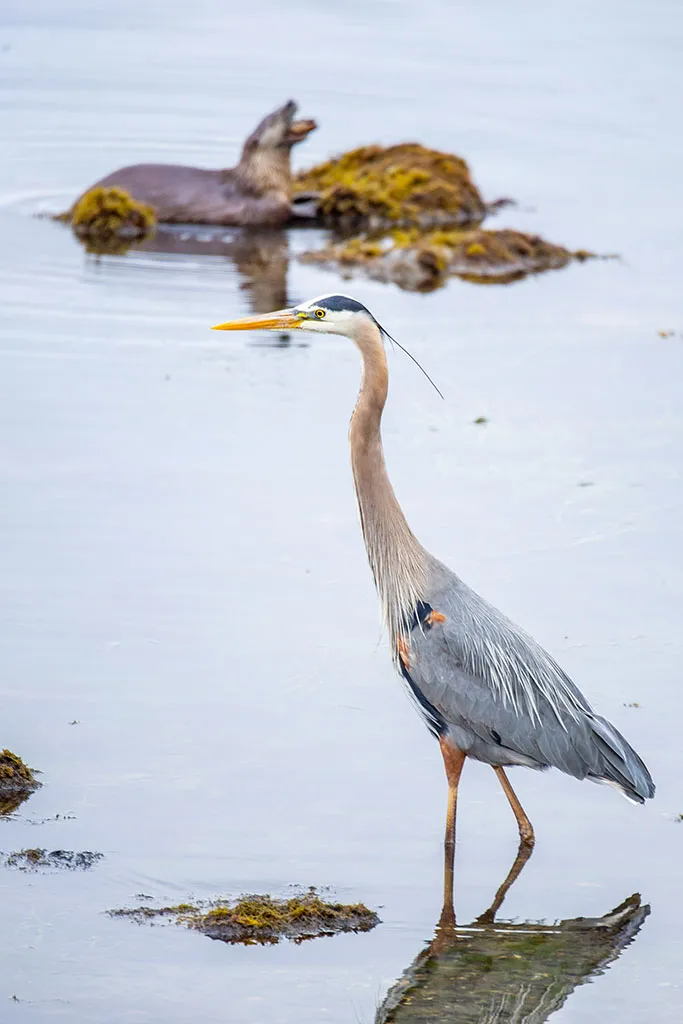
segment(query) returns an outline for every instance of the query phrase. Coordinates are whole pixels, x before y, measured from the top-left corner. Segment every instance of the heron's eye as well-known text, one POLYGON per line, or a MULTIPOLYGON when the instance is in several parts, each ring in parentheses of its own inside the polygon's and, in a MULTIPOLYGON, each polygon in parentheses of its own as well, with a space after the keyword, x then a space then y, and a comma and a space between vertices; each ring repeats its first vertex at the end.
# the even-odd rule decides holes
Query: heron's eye
POLYGON ((325 311, 321 308, 317 308, 315 311, 315 316, 320 319, 324 318, 326 314, 325 315, 325 311))

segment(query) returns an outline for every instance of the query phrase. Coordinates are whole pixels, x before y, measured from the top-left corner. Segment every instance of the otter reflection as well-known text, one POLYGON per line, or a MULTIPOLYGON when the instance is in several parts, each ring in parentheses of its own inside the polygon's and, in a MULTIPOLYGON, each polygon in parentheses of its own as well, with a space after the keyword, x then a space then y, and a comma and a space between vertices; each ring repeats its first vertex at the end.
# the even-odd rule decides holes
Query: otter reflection
POLYGON ((540 1024, 562 1005, 576 987, 604 971, 634 938, 651 910, 636 893, 601 918, 577 918, 552 924, 493 922, 509 888, 531 855, 531 848, 522 844, 511 870, 488 910, 468 926, 456 926, 453 906, 445 904, 435 937, 391 988, 376 1014, 376 1024, 540 1024))
POLYGON ((130 249, 136 253, 222 257, 234 264, 238 275, 240 290, 247 293, 251 310, 256 313, 264 313, 287 305, 287 274, 289 259, 289 249, 287 235, 284 231, 263 229, 248 232, 210 227, 204 228, 191 227, 183 228, 160 226, 154 235, 141 242, 136 242, 130 249))

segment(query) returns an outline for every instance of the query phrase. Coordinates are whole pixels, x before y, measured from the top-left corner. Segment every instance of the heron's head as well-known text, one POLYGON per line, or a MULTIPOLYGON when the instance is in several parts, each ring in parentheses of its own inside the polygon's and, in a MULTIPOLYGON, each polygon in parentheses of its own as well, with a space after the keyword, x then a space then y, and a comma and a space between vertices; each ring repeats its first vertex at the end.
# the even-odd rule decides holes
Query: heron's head
POLYGON ((326 294, 289 308, 262 315, 245 317, 214 326, 213 330, 302 330, 311 332, 339 334, 349 337, 358 344, 369 327, 376 329, 371 333, 381 335, 382 329, 374 317, 364 305, 352 297, 341 294, 326 294))
POLYGON ((290 100, 281 107, 268 115, 262 120, 245 142, 243 149, 243 157, 246 157, 258 150, 269 150, 284 149, 288 150, 294 145, 304 140, 317 126, 314 120, 293 120, 298 108, 295 101, 290 100))
POLYGON ((383 337, 387 337, 403 351, 418 367, 442 398, 440 390, 415 357, 384 329, 369 310, 359 301, 350 296, 336 293, 322 295, 292 307, 261 315, 253 315, 216 325, 211 329, 218 330, 265 330, 282 331, 294 329, 320 333, 327 333, 343 335, 353 340, 365 359, 370 358, 384 360, 383 337))

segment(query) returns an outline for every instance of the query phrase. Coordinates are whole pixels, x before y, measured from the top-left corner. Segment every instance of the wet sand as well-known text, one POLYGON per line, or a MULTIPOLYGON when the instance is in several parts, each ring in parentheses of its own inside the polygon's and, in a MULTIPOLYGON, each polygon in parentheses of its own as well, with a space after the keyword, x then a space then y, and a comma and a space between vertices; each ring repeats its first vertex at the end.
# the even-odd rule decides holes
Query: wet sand
MULTIPOLYGON (((302 1024, 370 1022, 390 987, 430 940, 439 914, 445 786, 440 756, 393 675, 359 534, 345 433, 358 382, 358 357, 347 340, 215 335, 208 327, 283 293, 292 301, 342 287, 337 276, 284 258, 311 247, 311 233, 291 232, 273 242, 279 268, 263 282, 268 256, 243 254, 228 231, 226 251, 138 251, 124 258, 88 259, 66 229, 32 213, 63 208, 83 185, 122 163, 158 159, 228 167, 259 114, 293 95, 322 127, 295 155, 299 167, 365 142, 413 139, 465 156, 484 195, 519 199, 497 222, 624 259, 579 266, 498 289, 455 281, 428 297, 361 280, 352 290, 423 363, 447 396, 442 403, 400 351, 391 354, 392 387, 384 434, 390 473, 412 527, 427 546, 540 640, 645 758, 658 784, 656 801, 635 809, 607 789, 518 770, 512 779, 537 829, 537 847, 499 916, 523 920, 599 917, 637 891, 652 908, 635 940, 605 974, 574 991, 552 1021, 676 1024, 683 999, 681 785, 681 481, 683 326, 680 302, 680 139, 677 132, 683 16, 673 4, 611 3, 562 15, 542 5, 451 8, 450 4, 265 5, 233 15, 215 1, 167 4, 164 19, 130 0, 107 13, 70 0, 59 7, 29 0, 0 23, 1 135, 9 144, 0 171, 0 481, 2 745, 42 770, 43 787, 0 827, 0 849, 97 850, 105 855, 94 871, 45 874, 0 870, 0 1016, 20 1022, 302 1024), (104 914, 143 893, 166 904, 260 891, 286 897, 292 885, 315 885, 342 902, 362 901, 383 919, 373 932, 274 948, 228 947, 179 928, 139 928, 104 914), (234 31, 263 48, 257 65, 248 45, 231 46, 234 31)), ((516 827, 490 769, 468 764, 461 789, 456 878, 457 919, 468 923, 490 903, 516 852, 516 827)))

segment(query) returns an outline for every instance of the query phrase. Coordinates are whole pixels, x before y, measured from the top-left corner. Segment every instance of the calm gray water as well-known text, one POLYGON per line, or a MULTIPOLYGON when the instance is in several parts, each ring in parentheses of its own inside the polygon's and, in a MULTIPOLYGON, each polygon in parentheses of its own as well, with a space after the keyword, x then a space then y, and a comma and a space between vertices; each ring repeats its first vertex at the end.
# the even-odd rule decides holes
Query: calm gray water
MULTIPOLYGON (((283 292, 293 301, 341 287, 337 276, 284 259, 310 243, 295 234, 277 241, 275 280, 259 283, 247 256, 137 253, 124 258, 88 259, 65 229, 31 214, 63 208, 81 188, 118 165, 147 159, 229 166, 256 120, 292 95, 322 126, 295 154, 299 166, 364 142, 414 139, 463 154, 486 196, 513 195, 522 205, 499 220, 570 246, 623 254, 622 261, 582 265, 507 287, 484 288, 456 281, 426 298, 359 281, 352 290, 426 366, 447 396, 442 403, 400 351, 391 355, 392 391, 384 432, 390 471, 411 523, 424 543, 547 645, 647 760, 658 785, 657 800, 637 809, 607 790, 554 774, 512 773, 539 836, 535 853, 505 904, 503 917, 529 920, 600 916, 635 891, 653 908, 635 941, 606 973, 573 993, 552 1021, 674 1024, 683 1018, 682 863, 681 624, 683 319, 680 301, 680 109, 683 15, 679 3, 613 2, 569 5, 436 2, 258 3, 25 0, 0 11, 0 503, 1 743, 43 771, 44 787, 10 820, 0 820, 0 850, 34 847, 101 850, 106 858, 88 873, 25 874, 0 868, 0 1020, 28 1024, 59 1020, 86 1024, 370 1023, 388 988, 432 937, 440 906, 444 782, 440 756, 393 675, 359 536, 345 432, 358 381, 358 356, 342 337, 278 347, 272 337, 212 335, 207 328, 283 292), (372 933, 269 948, 232 948, 178 928, 142 928, 103 915, 143 893, 165 901, 262 891, 286 894, 292 884, 314 884, 379 909, 383 924, 372 933)), ((487 906, 515 854, 516 828, 492 772, 468 765, 461 790, 456 881, 457 918, 468 922, 487 906)))

